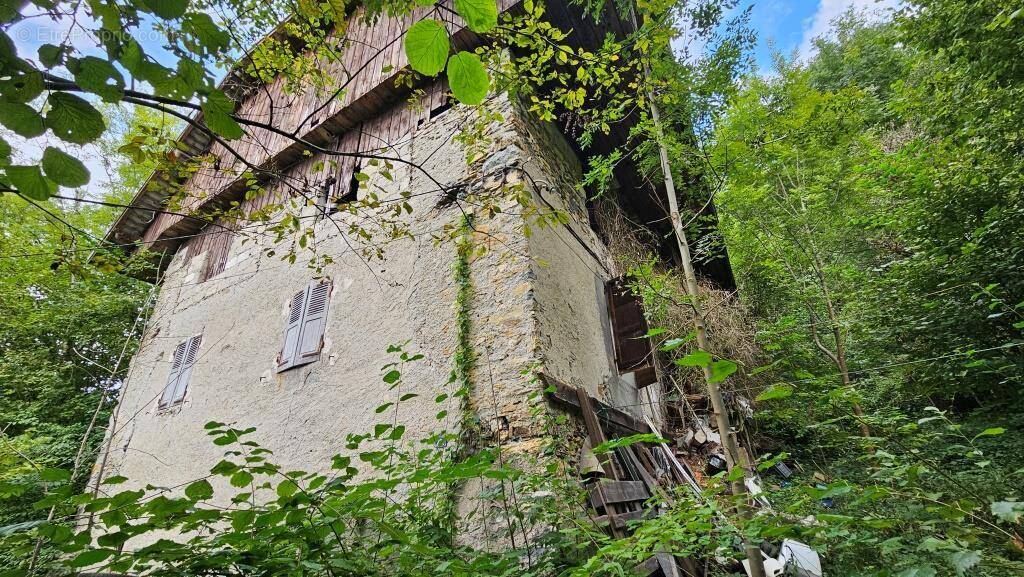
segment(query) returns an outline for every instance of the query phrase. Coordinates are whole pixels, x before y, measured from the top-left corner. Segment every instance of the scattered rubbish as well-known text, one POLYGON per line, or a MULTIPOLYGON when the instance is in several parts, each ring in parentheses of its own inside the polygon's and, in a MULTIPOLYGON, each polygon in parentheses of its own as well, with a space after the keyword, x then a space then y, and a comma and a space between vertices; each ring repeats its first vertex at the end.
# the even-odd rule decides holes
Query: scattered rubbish
POLYGON ((727 463, 724 455, 718 454, 713 454, 708 457, 707 465, 709 474, 713 475, 726 470, 727 468, 727 463))
POLYGON ((783 479, 789 479, 793 474, 793 472, 784 462, 780 461, 773 465, 771 469, 783 479))
POLYGON ((823 577, 820 558, 816 550, 801 542, 787 539, 782 542, 781 549, 778 559, 783 565, 785 575, 796 577, 823 577))
POLYGON ((689 451, 694 444, 695 436, 695 432, 691 429, 687 429, 683 436, 677 439, 677 446, 682 449, 689 451))
MULTIPOLYGON (((827 508, 833 508, 835 505, 833 497, 825 497, 820 500, 820 502, 823 506, 827 508)), ((826 485, 819 483, 815 485, 815 489, 823 490, 827 490, 828 488, 826 485)))
POLYGON ((736 395, 735 400, 735 406, 740 415, 745 421, 753 420, 754 414, 752 403, 746 398, 741 395, 736 395))
POLYGON ((752 499, 760 505, 764 509, 771 510, 771 505, 760 485, 760 480, 756 477, 746 477, 744 482, 748 492, 752 499))
MULTIPOLYGON (((785 539, 778 548, 778 555, 774 557, 762 550, 763 565, 766 577, 823 577, 819 555, 813 548, 799 541, 785 539)), ((742 564, 747 576, 751 574, 748 560, 743 560, 742 564)))
MULTIPOLYGON (((763 557, 762 563, 764 568, 765 577, 779 577, 783 575, 784 567, 778 560, 770 557, 762 553, 763 557)), ((751 575, 750 566, 750 561, 746 559, 742 560, 743 569, 748 576, 751 575)))

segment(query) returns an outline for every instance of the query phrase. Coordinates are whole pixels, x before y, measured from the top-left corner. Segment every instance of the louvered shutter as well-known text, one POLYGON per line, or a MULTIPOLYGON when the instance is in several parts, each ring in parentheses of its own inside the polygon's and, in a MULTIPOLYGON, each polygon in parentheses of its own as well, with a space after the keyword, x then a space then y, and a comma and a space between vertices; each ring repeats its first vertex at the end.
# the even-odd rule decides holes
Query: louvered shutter
POLYGON ((302 327, 300 332, 298 349, 295 360, 296 364, 314 361, 318 358, 322 345, 329 300, 332 284, 328 281, 322 281, 310 287, 302 322, 302 327))
POLYGON ((288 317, 288 322, 285 333, 283 346, 278 359, 278 370, 286 369, 294 364, 296 357, 296 351, 302 326, 302 319, 309 291, 309 287, 296 293, 293 297, 291 301, 288 317))
POLYGON ((166 407, 173 403, 174 394, 184 359, 188 343, 188 339, 178 344, 173 353, 171 363, 171 370, 160 398, 158 406, 162 408, 166 407))
POLYGON ((634 372, 636 387, 644 387, 656 382, 651 341, 646 335, 649 329, 640 301, 632 292, 621 277, 606 282, 606 293, 614 337, 616 364, 620 374, 634 372))
POLYGON ((198 357, 198 353, 202 339, 201 335, 197 335, 188 340, 182 365, 173 394, 172 403, 179 403, 184 399, 192 369, 198 357))

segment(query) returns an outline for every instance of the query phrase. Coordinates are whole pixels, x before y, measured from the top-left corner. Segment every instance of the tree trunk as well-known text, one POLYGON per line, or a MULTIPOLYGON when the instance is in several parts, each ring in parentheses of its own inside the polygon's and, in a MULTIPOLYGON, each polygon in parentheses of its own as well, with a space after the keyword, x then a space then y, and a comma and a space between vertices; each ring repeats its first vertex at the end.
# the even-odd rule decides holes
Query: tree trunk
MULTIPOLYGON (((832 298, 830 289, 824 274, 823 267, 819 253, 809 231, 805 225, 815 271, 825 304, 835 344, 835 352, 831 356, 839 371, 843 385, 848 388, 852 385, 852 381, 847 362, 846 349, 835 305, 832 298)), ((852 409, 857 420, 861 436, 867 438, 871 436, 871 431, 864 419, 864 411, 858 402, 852 402, 852 409)), ((825 348, 818 341, 819 348, 825 348)))
MULTIPOLYGON (((647 95, 658 142, 660 163, 664 178, 671 219, 684 271, 686 291, 691 300, 694 316, 694 325, 698 347, 703 351, 710 351, 703 311, 687 238, 681 222, 676 193, 667 151, 663 143, 663 136, 659 111, 652 94, 648 88, 647 95)), ((739 449, 735 434, 732 428, 728 411, 718 384, 713 380, 710 366, 704 365, 703 371, 717 426, 726 450, 727 475, 741 463, 739 449)), ((765 577, 762 555, 759 547, 744 539, 744 548, 749 563, 751 577, 765 577)), ((739 515, 749 518, 747 503, 742 501, 747 489, 742 478, 731 483, 732 494, 741 501, 737 505, 739 515)), ((645 62, 644 67, 644 78, 649 78, 649 70, 645 62)), ((635 13, 631 10, 634 26, 636 26, 635 13)))

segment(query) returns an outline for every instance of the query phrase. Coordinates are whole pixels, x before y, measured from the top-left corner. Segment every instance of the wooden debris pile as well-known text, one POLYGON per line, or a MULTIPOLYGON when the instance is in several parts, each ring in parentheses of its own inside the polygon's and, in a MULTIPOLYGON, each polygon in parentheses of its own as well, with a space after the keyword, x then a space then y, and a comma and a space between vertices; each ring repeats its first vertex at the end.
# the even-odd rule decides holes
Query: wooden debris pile
MULTIPOLYGON (((647 502, 652 496, 660 497, 654 502, 670 505, 673 500, 671 488, 681 484, 700 494, 700 487, 689 464, 677 458, 674 451, 665 443, 632 443, 595 454, 593 449, 606 443, 609 439, 641 434, 659 433, 652 424, 608 405, 591 396, 583 389, 570 386, 545 375, 540 375, 548 387, 550 398, 582 417, 588 435, 580 455, 580 468, 595 522, 615 538, 626 537, 631 531, 630 522, 658 516, 661 510, 647 502)), ((703 575, 700 564, 689 558, 679 558, 666 553, 658 553, 635 568, 640 575, 655 577, 699 577, 703 575)))

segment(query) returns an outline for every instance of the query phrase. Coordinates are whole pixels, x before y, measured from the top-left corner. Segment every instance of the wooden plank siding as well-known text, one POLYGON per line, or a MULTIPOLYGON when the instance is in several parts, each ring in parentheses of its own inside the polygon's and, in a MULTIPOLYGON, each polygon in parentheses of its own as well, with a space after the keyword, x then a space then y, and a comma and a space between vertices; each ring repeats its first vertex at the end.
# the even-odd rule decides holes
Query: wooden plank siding
MULTIPOLYGON (((300 93, 290 93, 282 77, 249 90, 237 107, 238 116, 272 125, 282 131, 329 148, 339 135, 359 126, 361 121, 373 118, 373 124, 365 123, 363 130, 379 143, 371 148, 383 148, 398 135, 407 134, 415 124, 405 111, 395 122, 380 112, 401 96, 394 91, 398 73, 408 66, 402 38, 411 25, 429 14, 435 8, 429 6, 415 9, 412 15, 396 18, 385 15, 367 23, 358 10, 349 22, 341 55, 324 63, 324 67, 339 85, 347 82, 342 97, 332 98, 337 87, 309 87, 300 93)), ((241 177, 251 166, 273 174, 302 159, 303 145, 286 136, 264 128, 245 126, 245 137, 228 143, 237 155, 216 141, 210 145, 199 166, 184 185, 184 198, 174 211, 189 214, 241 188, 241 177)), ((150 244, 195 232, 192 220, 179 215, 158 214, 142 234, 142 242, 150 244)), ((443 12, 442 18, 451 23, 453 45, 457 48, 472 48, 480 39, 465 27, 460 19, 443 12)), ((499 8, 505 11, 515 6, 519 0, 498 0, 499 8)))
MULTIPOLYGON (((244 223, 250 216, 272 204, 279 204, 295 196, 295 188, 306 189, 306 194, 319 194, 322 186, 332 178, 335 182, 331 195, 334 200, 349 192, 353 177, 359 166, 359 159, 354 156, 327 157, 316 154, 304 158, 279 173, 279 177, 267 182, 263 191, 239 202, 239 213, 244 223)), ((342 152, 373 151, 384 154, 393 145, 412 134, 430 112, 431 107, 401 101, 388 108, 385 112, 357 125, 340 135, 329 148, 342 152)), ((233 223, 223 219, 217 219, 190 238, 184 239, 187 259, 206 253, 206 264, 200 271, 197 281, 202 282, 223 271, 236 227, 233 223)), ((438 81, 422 98, 428 101, 428 95, 443 94, 442 82, 438 81)), ((168 221, 178 218, 174 215, 160 214, 146 234, 151 234, 160 218, 168 221)))
MULTIPOLYGON (((280 77, 264 85, 231 76, 224 87, 239 100, 238 115, 269 124, 295 138, 262 128, 245 126, 245 137, 228 143, 244 160, 238 158, 199 129, 187 128, 182 138, 194 148, 192 155, 202 157, 202 165, 190 175, 161 174, 150 180, 152 192, 140 191, 133 204, 152 206, 156 194, 170 194, 169 180, 176 179, 185 190, 184 199, 170 210, 192 214, 208 208, 222 208, 243 198, 248 182, 242 175, 252 166, 261 184, 281 199, 287 196, 287 187, 281 186, 280 179, 315 182, 294 165, 304 165, 310 145, 332 150, 350 152, 385 149, 388 144, 406 137, 436 109, 444 105, 448 88, 435 80, 419 87, 424 91, 417 110, 393 109, 414 89, 396 80, 407 67, 403 38, 407 28, 436 9, 428 5, 400 18, 384 16, 366 22, 359 8, 350 18, 338 57, 323 59, 319 67, 345 88, 342 97, 333 98, 337 86, 318 87, 311 85, 294 91, 280 77), (359 137, 345 136, 355 130, 359 137)), ((197 219, 161 213, 148 220, 142 211, 127 211, 107 235, 119 242, 141 240, 155 251, 177 250, 183 240, 198 233, 203 223, 197 219)), ((563 1, 550 4, 545 17, 562 30, 571 31, 567 44, 593 49, 609 34, 621 38, 632 29, 625 17, 618 15, 611 0, 607 0, 598 23, 583 15, 579 8, 563 1)), ((624 201, 639 214, 660 216, 660 210, 634 168, 625 162, 615 173, 625 192, 624 201), (630 192, 643 187, 639 195, 630 192)), ((625 140, 635 117, 612 125, 610 138, 599 139, 585 152, 571 139, 572 131, 562 127, 580 158, 604 153, 625 140)), ((451 11, 439 10, 432 16, 447 22, 454 50, 471 49, 482 41, 451 11)), ((334 156, 335 196, 344 194, 359 160, 334 156)), ((501 12, 517 11, 520 0, 497 0, 501 12)), ((571 122, 571 115, 560 115, 561 123, 571 122)))

